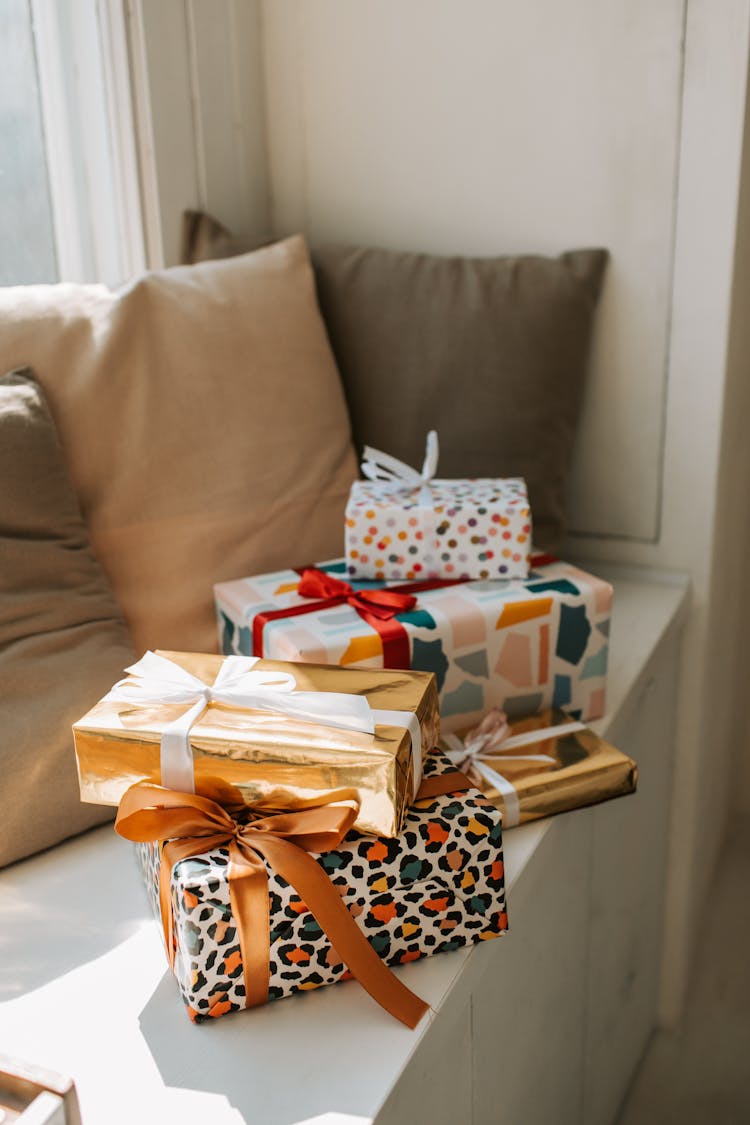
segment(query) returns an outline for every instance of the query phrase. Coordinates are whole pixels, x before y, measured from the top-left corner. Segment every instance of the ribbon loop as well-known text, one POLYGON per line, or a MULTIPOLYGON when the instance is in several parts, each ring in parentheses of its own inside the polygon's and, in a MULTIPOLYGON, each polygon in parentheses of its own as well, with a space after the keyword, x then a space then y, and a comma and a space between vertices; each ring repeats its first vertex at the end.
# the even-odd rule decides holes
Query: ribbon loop
POLYGON ((416 505, 422 516, 422 532, 425 543, 435 545, 435 499, 431 485, 437 470, 439 451, 437 431, 431 429, 427 436, 425 456, 421 473, 404 462, 380 450, 365 446, 361 467, 363 475, 369 480, 377 482, 388 492, 397 494, 405 490, 411 491, 419 489, 416 505))
POLYGON ((317 568, 313 567, 307 567, 302 572, 297 592, 301 596, 308 598, 322 599, 335 598, 346 598, 354 593, 352 586, 347 582, 317 568))
POLYGON ((316 568, 310 567, 303 570, 297 592, 301 597, 328 600, 338 604, 348 603, 363 616, 369 613, 377 616, 382 620, 391 619, 399 613, 413 609, 417 603, 417 597, 411 594, 387 589, 360 590, 355 591, 350 584, 316 568))
POLYGON ((436 473, 439 455, 438 432, 432 429, 427 436, 425 457, 421 473, 408 464, 385 452, 369 446, 364 447, 361 467, 364 476, 370 480, 389 482, 412 488, 427 485, 432 481, 436 473))
POLYGON ((329 851, 340 844, 357 819, 359 804, 356 790, 342 789, 321 796, 317 803, 291 813, 271 814, 240 825, 219 805, 208 799, 142 782, 131 787, 123 797, 114 827, 122 837, 140 842, 165 842, 160 867, 160 909, 168 957, 174 970, 177 945, 171 883, 173 868, 181 860, 227 846, 230 861, 227 873, 231 906, 240 942, 247 1008, 267 1001, 270 978, 270 917, 267 863, 294 888, 326 934, 348 968, 379 1004, 409 1027, 415 1028, 428 1006, 395 977, 371 947, 323 870, 309 853, 329 851))

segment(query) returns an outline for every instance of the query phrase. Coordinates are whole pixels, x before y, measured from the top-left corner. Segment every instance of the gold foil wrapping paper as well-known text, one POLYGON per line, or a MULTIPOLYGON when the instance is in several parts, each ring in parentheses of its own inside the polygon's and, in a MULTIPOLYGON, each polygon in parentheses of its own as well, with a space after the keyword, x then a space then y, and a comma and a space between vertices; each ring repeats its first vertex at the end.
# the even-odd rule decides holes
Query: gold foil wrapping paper
MULTIPOLYGON (((269 711, 249 710, 211 703, 190 730, 196 791, 227 804, 281 810, 290 809, 321 792, 344 787, 356 788, 362 801, 356 829, 389 838, 399 834, 406 809, 411 804, 413 781, 411 733, 403 727, 377 724, 373 735, 303 721, 269 711)), ((116 806, 129 786, 144 779, 160 784, 160 740, 164 727, 189 709, 183 704, 138 704, 101 700, 73 728, 82 801, 116 806)), ((262 660, 255 665, 258 670, 292 672, 299 691, 340 692, 366 696, 372 708, 414 712, 421 726, 423 758, 437 743, 439 732, 438 697, 435 678, 431 673, 374 669, 353 669, 262 660)), ((224 658, 211 655, 164 652, 165 656, 211 686, 224 658)))
MULTIPOLYGON (((481 758, 484 762, 513 785, 518 796, 519 810, 518 824, 591 805, 635 792, 637 783, 637 765, 633 760, 590 730, 584 729, 553 738, 544 738, 522 749, 509 750, 505 760, 502 751, 481 758), (525 756, 548 755, 555 763, 521 760, 525 756)), ((512 735, 573 722, 568 715, 560 711, 548 710, 536 716, 509 722, 512 735)), ((469 779, 505 814, 505 802, 503 796, 472 764, 462 767, 469 779)), ((513 826, 504 822, 504 829, 513 826)))

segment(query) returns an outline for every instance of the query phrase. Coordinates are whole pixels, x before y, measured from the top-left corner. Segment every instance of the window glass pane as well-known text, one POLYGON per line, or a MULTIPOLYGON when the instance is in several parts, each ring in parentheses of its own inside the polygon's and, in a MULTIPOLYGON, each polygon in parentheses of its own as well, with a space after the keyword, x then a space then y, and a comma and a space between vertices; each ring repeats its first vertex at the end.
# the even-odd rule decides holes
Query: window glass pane
POLYGON ((57 281, 57 270, 53 226, 30 11, 28 0, 0 0, 0 284, 6 285, 57 281))

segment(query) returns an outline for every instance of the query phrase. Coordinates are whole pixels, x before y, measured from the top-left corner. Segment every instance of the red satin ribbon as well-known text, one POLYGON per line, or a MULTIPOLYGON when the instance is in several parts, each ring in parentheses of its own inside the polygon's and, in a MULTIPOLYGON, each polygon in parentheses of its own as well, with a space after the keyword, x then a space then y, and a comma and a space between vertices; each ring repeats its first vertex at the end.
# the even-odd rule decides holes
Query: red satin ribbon
MULTIPOLYGON (((466 579, 433 579, 380 589, 355 591, 348 582, 310 566, 301 570, 301 580, 297 592, 305 598, 316 599, 309 604, 258 612, 253 621, 253 655, 263 657, 263 632, 268 622, 316 612, 347 603, 380 635, 383 648, 383 668, 409 670, 411 666, 409 637, 405 628, 396 618, 396 614, 413 609, 417 603, 415 595, 426 591, 464 584, 466 579)), ((543 566, 555 561, 555 556, 539 554, 531 557, 531 567, 543 566)))
POLYGON ((530 569, 533 569, 547 566, 559 561, 558 557, 552 554, 546 553, 541 553, 530 556, 530 569))
POLYGON ((434 580, 381 589, 356 591, 345 581, 315 568, 306 568, 302 570, 298 593, 304 597, 314 599, 311 603, 258 613, 253 620, 253 655, 263 657, 263 633, 267 622, 312 613, 348 603, 381 637, 383 649, 383 667, 393 669, 409 669, 411 665, 409 637, 405 628, 396 618, 396 614, 413 609, 417 603, 416 593, 458 584, 459 580, 434 580))

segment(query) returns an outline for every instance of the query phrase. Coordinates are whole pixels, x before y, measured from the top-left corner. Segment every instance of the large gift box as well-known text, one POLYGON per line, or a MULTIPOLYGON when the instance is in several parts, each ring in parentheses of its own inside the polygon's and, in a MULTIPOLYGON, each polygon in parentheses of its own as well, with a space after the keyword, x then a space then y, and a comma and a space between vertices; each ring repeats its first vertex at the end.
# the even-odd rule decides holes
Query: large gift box
MULTIPOLYGON (((467 783, 442 755, 432 754, 426 766, 425 792, 433 785, 433 795, 421 796, 408 813, 401 835, 394 839, 367 837, 353 831, 321 855, 302 820, 296 827, 299 833, 308 832, 307 843, 292 848, 291 862, 277 843, 295 839, 289 817, 258 821, 238 843, 260 847, 261 902, 253 916, 238 895, 249 879, 227 842, 181 839, 164 847, 150 839, 171 830, 148 821, 144 831, 137 817, 153 818, 159 794, 137 799, 135 818, 131 798, 140 787, 128 793, 118 816, 118 832, 141 842, 137 845, 156 917, 162 919, 169 958, 191 1019, 202 1020, 356 976, 372 995, 411 1026, 427 1008, 410 993, 411 1003, 392 991, 398 983, 385 968, 499 936, 507 928, 500 814, 475 788, 465 792, 467 783), (353 938, 339 918, 342 902, 349 930, 356 922, 353 938), (382 983, 366 958, 377 961, 382 983)), ((224 827, 221 808, 205 808, 216 839, 232 834, 231 818, 224 827)), ((179 794, 169 793, 166 817, 179 816, 179 794)), ((203 831, 199 822, 193 821, 191 832, 203 831)))
POLYGON ((366 447, 362 470, 369 479, 353 482, 345 514, 345 551, 348 576, 355 579, 369 578, 405 581, 435 578, 485 579, 527 576, 531 545, 531 516, 525 482, 520 478, 491 478, 457 480, 435 479, 438 452, 436 432, 430 431, 422 474, 388 454, 366 447))
POLYGON ((131 784, 148 780, 176 789, 212 795, 223 801, 229 793, 251 807, 290 809, 320 793, 347 786, 356 791, 360 805, 357 828, 383 836, 395 836, 400 830, 406 810, 419 788, 425 755, 436 744, 439 731, 438 698, 433 675, 385 670, 293 665, 278 661, 184 653, 149 653, 73 727, 81 795, 86 802, 117 805, 131 784))
POLYGON ((526 580, 452 582, 439 581, 396 586, 379 582, 345 582, 345 562, 339 561, 304 571, 287 570, 218 584, 215 589, 221 649, 226 653, 256 654, 290 661, 323 662, 344 667, 398 667, 433 672, 438 680, 442 729, 453 731, 477 721, 492 707, 501 706, 512 716, 531 714, 553 705, 580 719, 595 719, 604 713, 612 586, 569 564, 541 557, 526 580))
POLYGON ((509 722, 504 712, 495 709, 484 717, 480 724, 460 737, 454 734, 443 735, 440 745, 449 757, 502 812, 504 829, 520 823, 590 805, 635 792, 637 781, 637 767, 634 761, 589 729, 559 711, 548 711, 541 715, 509 722))

